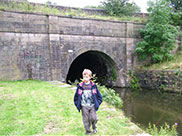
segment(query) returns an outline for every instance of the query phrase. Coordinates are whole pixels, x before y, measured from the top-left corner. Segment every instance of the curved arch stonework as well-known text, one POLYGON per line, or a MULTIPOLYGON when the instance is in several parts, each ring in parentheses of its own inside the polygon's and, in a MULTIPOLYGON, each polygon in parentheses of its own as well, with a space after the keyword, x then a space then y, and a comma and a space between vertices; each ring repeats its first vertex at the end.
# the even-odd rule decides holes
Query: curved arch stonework
POLYGON ((71 54, 70 55, 70 60, 68 65, 70 68, 70 66, 77 57, 86 52, 91 51, 98 51, 104 53, 108 56, 114 61, 117 66, 118 69, 120 69, 118 63, 119 65, 120 60, 119 62, 119 59, 114 56, 111 55, 113 54, 109 54, 104 50, 101 49, 103 48, 99 48, 101 47, 94 45, 96 46, 90 46, 89 48, 84 46, 81 48, 73 52, 75 53, 71 54))
MULTIPOLYGON (((122 63, 126 61, 124 59, 125 57, 120 58, 116 56, 115 57, 110 49, 110 53, 108 49, 109 48, 104 48, 101 46, 97 45, 93 45, 88 47, 85 45, 81 47, 76 50, 72 50, 69 54, 68 60, 70 60, 63 63, 64 68, 65 66, 68 68, 63 71, 62 72, 62 78, 65 83, 66 79, 66 78, 68 74, 69 69, 71 66, 71 65, 75 59, 84 53, 91 51, 93 51, 103 53, 109 57, 111 58, 111 59, 116 65, 117 78, 116 81, 115 86, 119 86, 122 87, 126 86, 126 82, 124 77, 123 74, 124 70, 126 66, 122 63)), ((124 53, 123 56, 125 55, 124 53)))

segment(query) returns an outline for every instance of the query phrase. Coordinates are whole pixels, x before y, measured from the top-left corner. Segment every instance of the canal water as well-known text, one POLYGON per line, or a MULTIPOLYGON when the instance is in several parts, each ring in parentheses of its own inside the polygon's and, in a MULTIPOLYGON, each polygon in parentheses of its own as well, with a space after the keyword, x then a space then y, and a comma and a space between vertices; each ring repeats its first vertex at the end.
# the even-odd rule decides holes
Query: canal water
POLYGON ((130 118, 133 122, 142 126, 143 127, 148 128, 149 123, 154 124, 159 127, 164 125, 166 123, 165 122, 170 125, 170 126, 176 124, 174 123, 178 123, 177 130, 179 136, 182 136, 182 94, 170 93, 163 93, 156 91, 147 90, 143 90, 138 92, 133 92, 129 89, 123 88, 115 88, 116 92, 119 93, 119 94, 123 101, 123 109, 126 116, 130 118))

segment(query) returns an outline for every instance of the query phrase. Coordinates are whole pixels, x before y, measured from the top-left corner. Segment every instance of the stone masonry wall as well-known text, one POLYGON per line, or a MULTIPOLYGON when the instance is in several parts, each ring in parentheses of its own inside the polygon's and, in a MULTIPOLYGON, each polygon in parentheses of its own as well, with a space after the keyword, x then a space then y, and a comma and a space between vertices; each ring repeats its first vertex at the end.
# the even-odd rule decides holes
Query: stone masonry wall
POLYGON ((169 91, 176 92, 181 92, 182 90, 182 71, 163 71, 157 70, 159 71, 135 71, 136 76, 139 80, 139 83, 142 88, 145 88, 159 90, 169 91))
POLYGON ((122 75, 124 71, 131 70, 133 66, 133 51, 135 47, 135 43, 141 38, 138 35, 138 29, 144 27, 144 25, 139 23, 115 21, 83 18, 74 18, 63 16, 56 16, 52 15, 10 11, 1 11, 0 14, 0 80, 22 80, 30 78, 45 80, 58 80, 65 81, 70 65, 78 56, 87 51, 94 50, 102 52, 111 57, 117 65, 118 75, 117 84, 120 86, 126 86, 126 77, 122 75))
POLYGON ((29 77, 27 76, 32 76, 33 79, 50 80, 50 66, 49 62, 50 62, 49 52, 48 48, 49 48, 48 44, 47 35, 37 34, 30 34, 12 33, 8 33, 0 32, 0 79, 9 80, 15 80, 26 79, 29 77), (28 71, 30 66, 32 71, 28 71), (27 74, 32 74, 33 75, 29 75, 27 74))

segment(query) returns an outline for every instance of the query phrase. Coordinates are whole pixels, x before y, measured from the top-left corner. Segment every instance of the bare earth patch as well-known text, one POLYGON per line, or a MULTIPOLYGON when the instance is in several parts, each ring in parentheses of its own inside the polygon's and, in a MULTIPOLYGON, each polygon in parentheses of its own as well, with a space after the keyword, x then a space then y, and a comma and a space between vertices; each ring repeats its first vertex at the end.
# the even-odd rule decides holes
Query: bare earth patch
POLYGON ((49 122, 48 123, 45 127, 44 130, 44 134, 52 134, 59 130, 59 128, 56 128, 56 126, 55 122, 51 121, 49 122))
POLYGON ((18 98, 18 97, 12 94, 4 94, 0 96, 0 99, 5 99, 10 100, 18 98))

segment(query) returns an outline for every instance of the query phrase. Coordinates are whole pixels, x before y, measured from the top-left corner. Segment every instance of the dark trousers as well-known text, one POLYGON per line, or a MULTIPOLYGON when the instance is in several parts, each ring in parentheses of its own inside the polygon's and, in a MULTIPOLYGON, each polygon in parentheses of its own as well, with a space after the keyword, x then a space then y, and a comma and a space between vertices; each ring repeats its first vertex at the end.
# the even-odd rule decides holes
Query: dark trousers
POLYGON ((86 107, 82 106, 82 115, 84 127, 86 131, 87 132, 91 132, 90 127, 92 124, 92 129, 96 129, 96 124, 98 120, 97 114, 96 113, 94 105, 93 107, 86 107))

